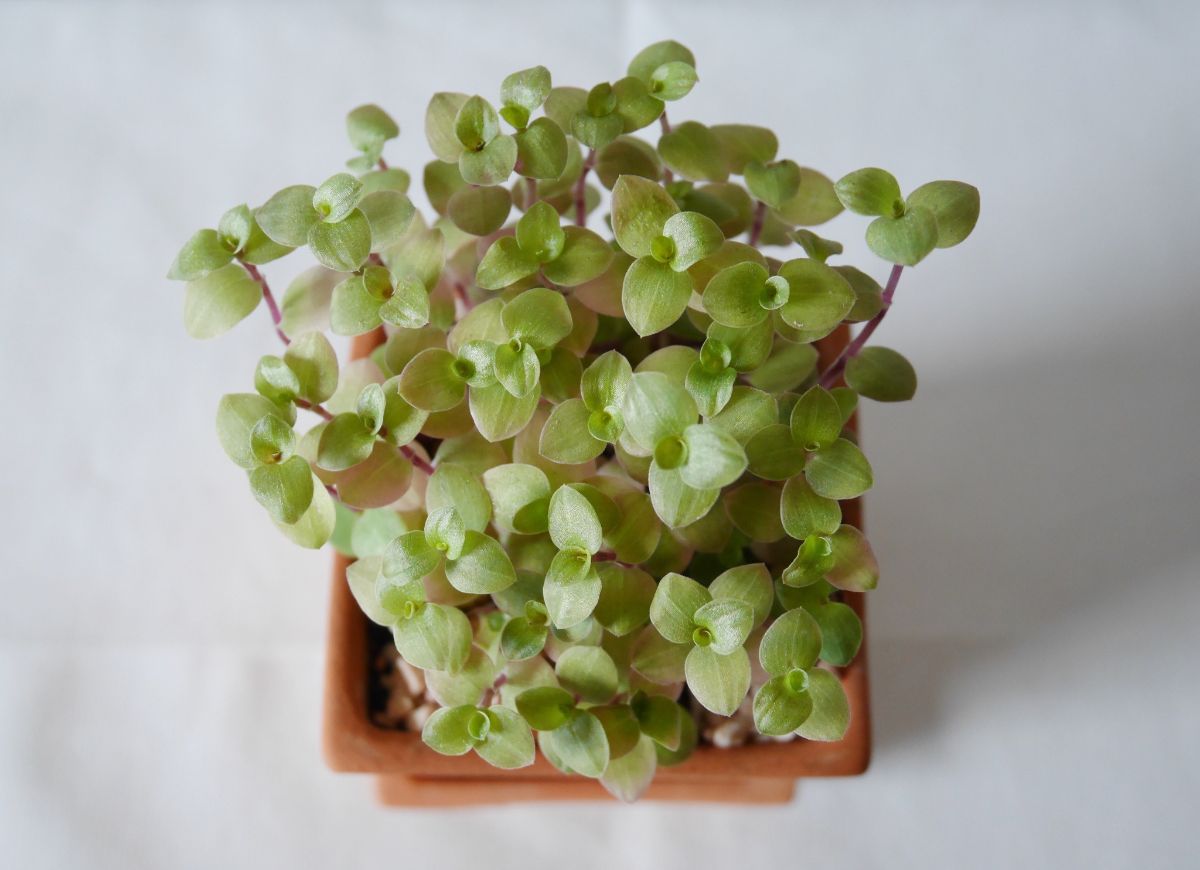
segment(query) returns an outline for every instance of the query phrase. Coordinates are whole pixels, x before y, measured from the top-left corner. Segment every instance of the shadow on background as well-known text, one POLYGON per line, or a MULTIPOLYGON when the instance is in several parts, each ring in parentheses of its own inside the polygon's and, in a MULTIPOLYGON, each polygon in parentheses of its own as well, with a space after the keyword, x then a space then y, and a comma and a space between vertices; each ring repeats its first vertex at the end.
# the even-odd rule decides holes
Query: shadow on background
MULTIPOLYGON (((866 408, 865 441, 876 468, 877 487, 868 499, 867 524, 884 568, 881 586, 870 598, 873 696, 877 750, 880 757, 945 730, 958 705, 946 701, 966 681, 986 679, 984 666, 1015 657, 1037 656, 1063 680, 1076 679, 1074 648, 1102 645, 1107 632, 1113 657, 1151 652, 1158 609, 1166 620, 1195 585, 1179 567, 1200 553, 1197 517, 1200 512, 1200 352, 1183 327, 1196 319, 1183 312, 1172 323, 1144 324, 1141 332, 1102 339, 1088 335, 1079 351, 1068 344, 1025 356, 1007 366, 927 373, 914 404, 866 408)), ((989 689, 1001 694, 1017 690, 999 685, 989 689)))

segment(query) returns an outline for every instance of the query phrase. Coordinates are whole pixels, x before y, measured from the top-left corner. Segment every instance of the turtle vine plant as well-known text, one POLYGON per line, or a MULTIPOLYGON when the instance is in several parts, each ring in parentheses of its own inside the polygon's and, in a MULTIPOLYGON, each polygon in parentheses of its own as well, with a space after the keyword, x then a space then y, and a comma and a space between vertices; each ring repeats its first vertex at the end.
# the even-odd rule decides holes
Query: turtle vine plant
POLYGON ((761 735, 838 741, 848 727, 849 707, 835 670, 856 656, 863 628, 841 593, 875 588, 878 566, 863 532, 842 522, 842 504, 872 486, 872 469, 848 426, 860 397, 885 402, 911 399, 918 384, 911 364, 895 350, 867 344, 891 307, 902 271, 970 234, 979 212, 976 188, 956 181, 931 181, 904 195, 894 176, 877 167, 853 171, 836 181, 778 155, 777 137, 763 126, 668 122, 666 104, 686 97, 698 79, 692 52, 669 40, 638 53, 623 78, 588 89, 554 85, 544 66, 517 71, 500 83, 498 109, 484 96, 438 92, 428 105, 424 131, 436 159, 424 167, 423 187, 437 218, 427 223, 408 198, 409 174, 386 164, 382 149, 400 130, 379 106, 363 105, 348 114, 347 131, 358 156, 321 184, 287 186, 258 207, 237 206, 185 243, 169 273, 186 284, 185 324, 199 339, 225 332, 265 302, 283 350, 258 360, 251 391, 225 395, 216 414, 220 441, 279 530, 303 547, 333 546, 354 557, 347 580, 366 617, 391 630, 400 657, 423 672, 438 708, 423 726, 422 739, 440 754, 475 753, 502 769, 532 764, 536 746, 560 770, 598 778, 616 795, 632 800, 661 766, 684 761, 698 741, 693 711, 750 716, 761 735), (885 284, 836 259, 843 246, 812 232, 844 209, 871 217, 865 241, 892 268, 885 284), (278 305, 260 266, 306 247, 319 265, 295 276, 278 305), (325 330, 346 337, 376 332, 382 342, 368 357, 341 364, 325 330), (833 362, 821 368, 815 344, 848 323, 864 325, 833 362), (630 134, 658 123, 655 145, 630 134), (300 411, 316 423, 298 432, 300 411))

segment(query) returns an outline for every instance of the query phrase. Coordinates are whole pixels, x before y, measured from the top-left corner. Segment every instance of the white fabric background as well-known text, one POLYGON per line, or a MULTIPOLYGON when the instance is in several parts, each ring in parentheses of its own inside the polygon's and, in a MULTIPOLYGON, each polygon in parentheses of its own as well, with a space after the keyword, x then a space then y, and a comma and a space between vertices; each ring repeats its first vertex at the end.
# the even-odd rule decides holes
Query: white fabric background
MULTIPOLYGON (((723 866, 888 867, 1177 867, 1194 857, 1194 815, 1199 792, 1195 621, 1200 609, 1197 294, 1200 6, 1186 2, 900 3, 443 2, 418 4, 4 3, 0 8, 0 270, 4 562, 0 622, 0 854, 5 866, 25 868, 460 866, 680 867, 723 866), (181 327, 182 288, 162 278, 179 243, 230 205, 335 172, 348 155, 340 121, 347 108, 370 99, 389 107, 405 130, 388 159, 416 171, 428 159, 420 122, 433 89, 494 93, 503 74, 542 61, 562 83, 616 78, 636 48, 672 35, 696 50, 703 82, 672 117, 768 123, 779 131, 784 154, 835 175, 870 163, 891 167, 907 188, 934 177, 966 178, 983 190, 983 216, 971 240, 907 273, 880 339, 912 357, 923 381, 914 404, 866 409, 863 426, 878 476, 867 516, 886 574, 870 603, 877 756, 864 779, 804 783, 790 807, 516 806, 457 812, 390 812, 374 807, 367 779, 330 774, 320 761, 318 735, 328 557, 297 550, 276 533, 216 444, 211 420, 218 395, 247 387, 254 362, 273 342, 265 312, 208 345, 188 340, 181 327)), ((845 216, 827 229, 861 257, 863 221, 845 216)))

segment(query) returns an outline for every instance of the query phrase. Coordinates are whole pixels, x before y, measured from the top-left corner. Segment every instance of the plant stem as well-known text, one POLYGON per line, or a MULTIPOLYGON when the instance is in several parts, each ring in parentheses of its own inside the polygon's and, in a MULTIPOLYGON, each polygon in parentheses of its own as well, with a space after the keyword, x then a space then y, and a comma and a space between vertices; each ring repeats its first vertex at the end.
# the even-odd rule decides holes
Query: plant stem
POLYGON ((537 190, 537 182, 531 177, 526 177, 525 180, 527 192, 527 200, 525 208, 526 210, 534 204, 539 201, 537 190))
POLYGON ((624 567, 636 567, 619 560, 614 552, 606 550, 601 550, 592 556, 592 562, 611 562, 624 567))
MULTIPOLYGON (((670 133, 672 129, 665 108, 660 117, 660 123, 662 134, 665 135, 670 133)), ((672 183, 674 179, 674 175, 672 170, 664 165, 664 183, 668 184, 672 183)))
POLYGON ((282 315, 267 281, 256 266, 244 261, 239 261, 249 274, 261 287, 262 294, 272 318, 276 333, 284 345, 290 345, 290 340, 281 328, 282 315))
POLYGON ((328 421, 333 419, 333 415, 329 411, 319 404, 314 404, 302 399, 296 398, 293 403, 298 407, 310 411, 328 421))
POLYGON ((904 267, 897 263, 892 269, 886 286, 882 295, 882 308, 863 328, 853 340, 845 347, 840 355, 821 377, 819 382, 821 386, 827 389, 833 385, 841 375, 848 361, 858 354, 882 321, 890 308, 904 267))
POLYGON ((758 201, 755 206, 754 219, 749 236, 749 244, 752 246, 757 246, 764 226, 766 214, 766 205, 763 201, 758 201))
POLYGON ((586 203, 586 179, 589 172, 595 165, 596 157, 596 152, 594 148, 590 150, 582 167, 580 176, 576 184, 574 194, 574 200, 576 215, 576 225, 582 227, 586 225, 587 216, 586 203))
POLYGON ((377 166, 379 170, 383 171, 387 171, 389 167, 385 159, 381 156, 378 160, 377 166))

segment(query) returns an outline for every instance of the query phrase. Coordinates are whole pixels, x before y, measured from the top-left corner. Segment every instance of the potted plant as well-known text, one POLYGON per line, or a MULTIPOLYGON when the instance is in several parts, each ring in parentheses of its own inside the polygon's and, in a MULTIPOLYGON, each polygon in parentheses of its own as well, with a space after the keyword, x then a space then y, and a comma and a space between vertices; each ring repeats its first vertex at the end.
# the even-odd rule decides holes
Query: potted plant
POLYGON ((585 90, 555 85, 543 66, 505 77, 496 106, 483 96, 439 92, 428 105, 424 131, 436 159, 424 167, 423 184, 436 218, 420 216, 407 195, 411 177, 382 156, 399 127, 376 105, 359 106, 346 119, 355 158, 321 184, 287 186, 258 207, 237 206, 183 245, 168 276, 186 282, 185 327, 199 339, 224 333, 265 302, 282 345, 253 370, 254 391, 226 395, 217 410, 218 439, 279 531, 303 547, 336 549, 326 726, 327 752, 334 767, 381 773, 389 801, 434 803, 600 795, 596 782, 621 799, 651 796, 740 800, 784 800, 796 775, 860 773, 870 757, 861 595, 878 583, 878 566, 861 526, 859 500, 874 478, 854 432, 859 398, 889 403, 913 397, 917 375, 899 352, 869 342, 891 306, 904 269, 969 235, 978 216, 978 191, 958 181, 931 181, 904 195, 892 174, 870 167, 837 180, 778 156, 777 137, 763 126, 668 122, 666 104, 686 97, 698 79, 692 52, 669 40, 641 51, 621 79, 585 90), (845 209, 867 216, 866 244, 892 268, 884 284, 838 259, 843 246, 811 231, 845 209), (277 299, 261 267, 301 248, 317 260, 277 299), (351 361, 341 362, 325 332, 354 337, 351 361), (660 124, 656 145, 630 134, 660 124))

